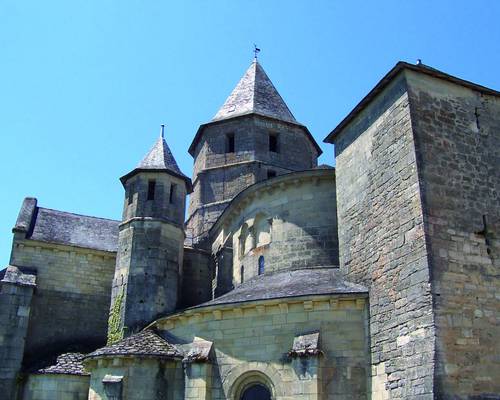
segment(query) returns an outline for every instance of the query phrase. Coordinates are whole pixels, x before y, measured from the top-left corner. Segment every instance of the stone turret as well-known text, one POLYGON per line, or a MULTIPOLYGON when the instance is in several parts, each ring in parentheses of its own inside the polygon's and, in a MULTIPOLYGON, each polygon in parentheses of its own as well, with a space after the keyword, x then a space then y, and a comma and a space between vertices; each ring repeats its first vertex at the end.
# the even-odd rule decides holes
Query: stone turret
POLYGON ((194 157, 193 186, 193 193, 190 198, 187 235, 191 237, 194 244, 202 245, 207 236, 208 231, 232 199, 240 192, 252 184, 281 174, 314 168, 317 164, 317 157, 321 154, 321 150, 306 127, 297 121, 257 60, 254 60, 239 82, 211 122, 201 125, 189 149, 190 154, 194 157))
POLYGON ((158 316, 175 310, 179 296, 180 282, 182 278, 183 248, 185 237, 183 226, 186 196, 191 187, 191 181, 180 170, 163 136, 163 132, 153 147, 135 169, 120 179, 126 191, 122 222, 120 226, 118 251, 113 286, 108 331, 108 342, 114 342, 139 330, 158 316))

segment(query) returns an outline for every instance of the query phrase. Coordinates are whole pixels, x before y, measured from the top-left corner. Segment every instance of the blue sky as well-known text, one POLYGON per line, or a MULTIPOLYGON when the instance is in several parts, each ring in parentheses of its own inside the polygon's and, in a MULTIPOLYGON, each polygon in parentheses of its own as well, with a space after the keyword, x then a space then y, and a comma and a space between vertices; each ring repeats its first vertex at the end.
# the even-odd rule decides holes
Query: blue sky
POLYGON ((449 73, 500 90, 500 30, 498 22, 500 1, 444 1, 347 1, 293 0, 117 1, 98 0, 76 1, 43 1, 0 0, 0 165, 2 173, 0 219, 0 268, 8 264, 11 242, 11 230, 24 196, 36 196, 40 206, 84 214, 120 219, 123 194, 118 178, 133 168, 156 140, 161 122, 167 125, 166 138, 182 170, 191 176, 192 161, 187 149, 199 125, 211 119, 251 62, 253 42, 261 48, 260 61, 297 119, 307 125, 325 152, 319 162, 333 164, 333 148, 320 142, 398 60, 413 62, 419 57, 427 64, 449 73))

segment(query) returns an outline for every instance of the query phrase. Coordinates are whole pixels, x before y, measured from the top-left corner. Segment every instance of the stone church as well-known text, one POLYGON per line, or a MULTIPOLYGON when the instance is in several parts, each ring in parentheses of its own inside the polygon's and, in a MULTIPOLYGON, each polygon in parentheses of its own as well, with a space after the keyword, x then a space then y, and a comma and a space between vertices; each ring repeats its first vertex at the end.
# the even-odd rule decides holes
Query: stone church
POLYGON ((195 160, 191 180, 179 168, 162 133, 142 162, 120 178, 124 188, 123 216, 120 222, 41 207, 36 198, 25 198, 14 227, 10 263, 0 273, 0 398, 24 400, 297 399, 349 400, 358 399, 500 399, 500 92, 466 81, 424 65, 398 62, 324 140, 335 145, 335 168, 317 163, 321 150, 306 126, 297 121, 257 60, 253 62, 213 119, 199 127, 188 150, 195 160))

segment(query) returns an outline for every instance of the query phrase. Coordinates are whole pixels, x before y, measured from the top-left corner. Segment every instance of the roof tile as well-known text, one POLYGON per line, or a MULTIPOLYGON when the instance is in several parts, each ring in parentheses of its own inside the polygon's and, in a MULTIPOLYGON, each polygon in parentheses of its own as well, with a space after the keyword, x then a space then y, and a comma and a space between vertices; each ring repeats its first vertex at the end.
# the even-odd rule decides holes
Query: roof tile
POLYGON ((240 115, 254 113, 290 122, 297 123, 293 115, 258 61, 254 60, 237 85, 213 119, 215 121, 234 117, 240 115))
POLYGON ((136 334, 130 336, 116 343, 99 349, 87 355, 86 358, 108 357, 119 356, 142 356, 168 358, 182 358, 183 354, 172 344, 171 344, 150 329, 147 329, 136 334))

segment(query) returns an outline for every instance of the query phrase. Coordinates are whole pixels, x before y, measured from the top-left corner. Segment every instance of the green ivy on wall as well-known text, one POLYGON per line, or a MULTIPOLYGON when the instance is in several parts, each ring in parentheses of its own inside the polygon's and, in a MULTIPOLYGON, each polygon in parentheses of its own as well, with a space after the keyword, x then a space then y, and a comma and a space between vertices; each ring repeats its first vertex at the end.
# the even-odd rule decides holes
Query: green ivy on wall
POLYGON ((111 308, 108 321, 108 328, 107 345, 113 344, 123 339, 124 334, 122 316, 122 312, 124 296, 124 289, 122 286, 120 293, 115 297, 114 302, 111 308))

